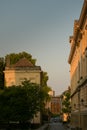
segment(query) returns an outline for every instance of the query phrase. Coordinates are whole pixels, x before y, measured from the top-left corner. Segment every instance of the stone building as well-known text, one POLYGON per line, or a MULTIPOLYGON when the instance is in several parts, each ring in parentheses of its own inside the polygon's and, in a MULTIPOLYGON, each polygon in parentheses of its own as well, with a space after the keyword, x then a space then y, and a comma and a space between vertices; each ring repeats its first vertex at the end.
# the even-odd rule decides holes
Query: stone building
POLYGON ((60 115, 61 109, 61 107, 60 96, 53 96, 51 99, 51 113, 55 115, 60 115))
POLYGON ((84 0, 84 1, 80 16, 78 20, 75 20, 74 24, 73 35, 69 37, 71 38, 69 40, 71 48, 68 61, 70 65, 70 71, 71 83, 70 81, 71 89, 71 103, 72 107, 71 118, 71 124, 73 127, 77 127, 83 130, 87 130, 87 0, 84 0))
MULTIPOLYGON (((5 86, 8 87, 14 85, 20 85, 25 79, 30 80, 30 82, 34 83, 41 84, 41 72, 42 74, 41 67, 39 66, 35 66, 29 61, 25 58, 23 58, 19 60, 16 64, 12 65, 10 65, 10 63, 9 59, 6 65, 4 73, 5 79, 5 86)), ((40 123, 40 112, 38 112, 37 115, 37 117, 34 117, 33 122, 34 123, 40 123)))
POLYGON ((50 97, 50 100, 45 103, 45 108, 50 110, 51 113, 51 101, 52 97, 56 96, 55 95, 55 91, 51 90, 52 91, 48 91, 50 92, 48 93, 50 97))
POLYGON ((41 70, 40 66, 35 66, 29 61, 25 58, 23 58, 19 60, 16 64, 12 65, 9 64, 11 63, 7 64, 7 67, 6 65, 4 73, 5 77, 5 84, 6 86, 17 85, 22 84, 20 83, 26 79, 29 80, 34 83, 41 84, 41 70))

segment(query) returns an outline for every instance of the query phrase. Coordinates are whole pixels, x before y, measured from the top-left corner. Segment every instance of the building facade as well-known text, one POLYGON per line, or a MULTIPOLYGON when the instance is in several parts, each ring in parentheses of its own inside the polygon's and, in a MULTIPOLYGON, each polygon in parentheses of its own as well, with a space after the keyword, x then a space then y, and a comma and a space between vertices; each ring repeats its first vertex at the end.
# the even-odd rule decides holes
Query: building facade
POLYGON ((61 108, 60 97, 61 96, 55 96, 51 98, 51 113, 54 115, 60 115, 61 108))
POLYGON ((35 66, 29 61, 25 58, 20 59, 16 64, 13 65, 10 65, 10 63, 6 65, 8 66, 5 67, 4 76, 5 74, 5 84, 7 87, 13 85, 20 85, 22 81, 26 80, 24 79, 30 80, 30 82, 37 83, 37 84, 41 84, 41 70, 40 66, 35 66))
POLYGON ((48 91, 50 92, 48 93, 50 97, 50 100, 45 103, 45 108, 50 110, 51 113, 51 101, 52 97, 56 96, 55 95, 55 91, 51 90, 52 91, 48 91))
MULTIPOLYGON (((42 74, 41 67, 39 66, 35 66, 29 61, 25 58, 23 58, 19 60, 16 64, 12 65, 10 65, 10 62, 7 62, 7 64, 5 68, 4 74, 5 78, 5 86, 8 87, 14 85, 21 85, 22 82, 26 79, 33 83, 36 83, 40 85, 41 83, 41 72, 42 74)), ((37 118, 36 115, 32 121, 32 123, 39 123, 41 122, 40 117, 40 112, 37 113, 37 118)))
POLYGON ((71 103, 72 107, 71 118, 71 124, 73 127, 77 127, 83 130, 87 130, 87 0, 84 0, 84 1, 81 12, 79 19, 80 20, 75 20, 74 25, 73 34, 74 35, 70 36, 69 40, 71 48, 68 61, 70 65, 70 75, 71 81, 70 80, 71 89, 71 103))

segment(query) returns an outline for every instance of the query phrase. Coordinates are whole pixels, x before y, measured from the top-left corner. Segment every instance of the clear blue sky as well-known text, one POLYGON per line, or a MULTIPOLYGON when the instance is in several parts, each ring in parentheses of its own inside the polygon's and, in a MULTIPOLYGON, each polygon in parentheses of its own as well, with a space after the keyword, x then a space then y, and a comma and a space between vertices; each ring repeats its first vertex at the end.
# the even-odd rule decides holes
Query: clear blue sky
POLYGON ((62 93, 70 84, 69 66, 68 61, 67 63, 70 50, 69 40, 69 36, 73 34, 73 28, 74 20, 79 18, 84 0, 0 0, 0 57, 4 57, 6 55, 10 53, 18 53, 24 51, 31 54, 33 58, 37 58, 37 62, 36 64, 41 66, 42 70, 47 72, 49 77, 48 85, 52 87, 52 88, 58 95, 62 93))

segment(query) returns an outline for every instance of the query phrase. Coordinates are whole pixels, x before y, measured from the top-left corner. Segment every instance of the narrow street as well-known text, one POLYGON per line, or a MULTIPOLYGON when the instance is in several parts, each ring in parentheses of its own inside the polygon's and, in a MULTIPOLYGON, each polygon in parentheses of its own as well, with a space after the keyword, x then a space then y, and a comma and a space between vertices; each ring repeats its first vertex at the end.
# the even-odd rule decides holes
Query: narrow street
POLYGON ((62 124, 63 123, 57 122, 52 122, 54 123, 49 123, 49 126, 47 130, 66 130, 62 124))

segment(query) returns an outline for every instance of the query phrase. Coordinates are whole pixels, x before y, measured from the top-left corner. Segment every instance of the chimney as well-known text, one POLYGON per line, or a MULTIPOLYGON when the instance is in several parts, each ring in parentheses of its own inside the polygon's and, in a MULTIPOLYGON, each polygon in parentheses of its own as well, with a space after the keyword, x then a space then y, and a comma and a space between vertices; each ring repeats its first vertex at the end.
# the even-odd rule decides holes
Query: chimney
POLYGON ((6 67, 10 67, 10 58, 11 57, 7 56, 6 61, 6 67))

